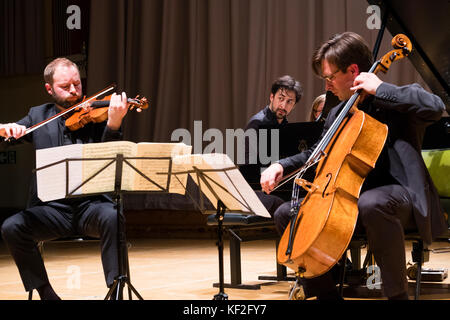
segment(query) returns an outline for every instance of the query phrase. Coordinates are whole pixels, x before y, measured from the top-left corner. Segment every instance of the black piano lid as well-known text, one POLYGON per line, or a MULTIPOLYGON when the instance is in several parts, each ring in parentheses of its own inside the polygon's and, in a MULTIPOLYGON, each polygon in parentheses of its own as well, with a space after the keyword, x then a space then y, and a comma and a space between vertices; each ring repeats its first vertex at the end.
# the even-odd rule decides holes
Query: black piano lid
POLYGON ((450 0, 434 0, 430 1, 418 0, 368 0, 369 4, 379 6, 383 16, 387 13, 386 27, 392 35, 402 33, 408 36, 412 42, 413 51, 409 57, 410 60, 430 89, 444 101, 448 113, 450 113, 450 22, 449 14, 450 12, 450 0))

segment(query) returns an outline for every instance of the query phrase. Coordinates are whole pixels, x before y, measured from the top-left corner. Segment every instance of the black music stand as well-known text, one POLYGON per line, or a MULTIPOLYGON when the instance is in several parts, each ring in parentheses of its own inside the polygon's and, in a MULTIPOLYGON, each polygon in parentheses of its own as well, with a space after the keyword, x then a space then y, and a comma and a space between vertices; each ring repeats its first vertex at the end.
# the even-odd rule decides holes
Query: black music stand
MULTIPOLYGON (((136 295, 139 300, 144 300, 131 283, 129 269, 128 252, 126 242, 126 235, 124 223, 123 207, 122 194, 129 193, 168 192, 169 188, 172 166, 172 159, 168 157, 124 157, 123 154, 117 154, 116 157, 94 158, 70 158, 58 161, 41 167, 34 170, 36 172, 65 162, 66 182, 66 198, 84 197, 88 195, 75 195, 75 192, 94 178, 99 174, 115 163, 116 165, 114 184, 113 198, 115 202, 115 207, 117 211, 118 245, 118 257, 119 275, 115 278, 113 283, 104 299, 119 300, 123 300, 123 290, 126 284, 128 287, 128 292, 129 300, 132 300, 132 292, 136 295), (69 166, 70 162, 79 161, 103 161, 105 160, 110 161, 71 191, 69 191, 69 185, 70 173, 69 166), (166 187, 161 186, 143 173, 127 160, 160 160, 169 161, 167 176, 167 182, 166 187), (125 163, 145 179, 157 187, 160 191, 130 191, 122 190, 122 183, 123 163, 125 163)), ((101 192, 99 193, 90 193, 88 196, 104 194, 109 192, 101 192)))
POLYGON ((217 231, 218 241, 217 241, 219 265, 219 293, 215 294, 212 300, 228 300, 228 296, 224 291, 224 276, 223 241, 223 220, 226 211, 231 209, 233 212, 251 215, 252 214, 256 214, 241 192, 235 181, 229 175, 227 171, 236 170, 242 178, 242 181, 239 181, 239 185, 247 184, 249 192, 254 192, 239 172, 238 167, 234 166, 218 169, 200 169, 193 165, 191 170, 179 172, 172 172, 181 185, 185 185, 179 180, 177 175, 186 174, 190 174, 195 175, 197 179, 193 179, 198 185, 200 192, 200 204, 191 196, 189 191, 185 188, 187 194, 202 213, 210 213, 209 210, 205 210, 204 201, 203 202, 202 182, 206 187, 206 188, 217 202, 216 209, 216 214, 215 218, 218 222, 217 231), (207 175, 212 172, 215 173, 223 173, 222 177, 228 179, 229 184, 236 193, 236 196, 231 193, 224 185, 207 175), (226 202, 230 202, 222 198, 219 193, 224 193, 230 197, 236 205, 230 204, 233 208, 227 208, 226 202))

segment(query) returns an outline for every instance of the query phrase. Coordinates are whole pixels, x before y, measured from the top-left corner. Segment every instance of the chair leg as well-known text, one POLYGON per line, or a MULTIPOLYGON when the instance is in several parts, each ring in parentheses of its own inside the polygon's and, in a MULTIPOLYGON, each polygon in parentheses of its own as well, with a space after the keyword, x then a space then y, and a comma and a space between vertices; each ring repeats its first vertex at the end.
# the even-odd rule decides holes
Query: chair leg
POLYGON ((421 263, 417 263, 417 272, 416 281, 415 296, 415 300, 418 300, 420 295, 421 285, 421 277, 422 265, 421 263))
POLYGON ((241 240, 239 236, 239 231, 230 229, 230 238, 229 242, 230 248, 230 270, 231 284, 235 286, 242 284, 241 269, 241 240))
POLYGON ((416 283, 415 292, 415 297, 414 295, 415 300, 418 300, 420 295, 421 285, 421 276, 423 260, 424 251, 423 242, 420 240, 414 243, 413 244, 413 249, 414 255, 413 260, 415 260, 417 267, 416 283))
POLYGON ((33 294, 33 290, 30 290, 28 293, 28 300, 32 300, 33 294))
POLYGON ((287 270, 286 266, 279 264, 277 260, 277 255, 280 239, 281 238, 277 238, 276 241, 275 252, 275 256, 277 275, 277 281, 285 281, 287 277, 287 270))
POLYGON ((41 254, 41 255, 43 259, 44 249, 44 241, 39 241, 37 244, 38 249, 40 254, 41 254))
POLYGON ((340 269, 339 280, 339 293, 342 298, 343 296, 343 288, 345 276, 347 255, 347 251, 345 251, 341 259, 340 260, 341 265, 340 269))

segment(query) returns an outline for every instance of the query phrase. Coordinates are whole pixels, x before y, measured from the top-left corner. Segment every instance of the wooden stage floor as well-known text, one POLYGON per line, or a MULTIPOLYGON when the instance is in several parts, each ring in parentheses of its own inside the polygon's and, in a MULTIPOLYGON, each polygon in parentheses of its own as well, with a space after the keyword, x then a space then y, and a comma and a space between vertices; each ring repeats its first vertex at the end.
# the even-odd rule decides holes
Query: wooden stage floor
MULTIPOLYGON (((219 289, 212 286, 218 281, 218 255, 215 240, 185 240, 131 239, 129 252, 131 283, 145 300, 211 300, 219 289)), ((104 280, 98 242, 68 243, 51 242, 45 245, 44 257, 50 280, 56 292, 65 300, 102 300, 107 292, 104 280)), ((242 282, 246 284, 263 284, 259 290, 230 289, 226 287, 225 292, 230 300, 286 300, 292 282, 278 282, 257 280, 260 275, 275 275, 276 270, 275 259, 275 244, 273 240, 261 240, 242 243, 241 251, 242 269, 242 282)), ((0 300, 22 300, 27 299, 17 268, 2 242, 0 242, 0 300)), ((430 261, 424 265, 429 268, 447 268, 450 264, 450 253, 430 253, 430 261)), ((230 281, 228 241, 225 241, 224 261, 225 273, 225 283, 230 281)), ((450 299, 450 294, 423 294, 420 299, 450 299)), ((448 243, 438 242, 433 244, 432 248, 449 247, 448 243)), ((407 243, 407 260, 411 259, 411 244, 407 243)), ((442 284, 450 286, 450 281, 448 277, 442 284)), ((36 292, 33 299, 39 299, 36 292)))

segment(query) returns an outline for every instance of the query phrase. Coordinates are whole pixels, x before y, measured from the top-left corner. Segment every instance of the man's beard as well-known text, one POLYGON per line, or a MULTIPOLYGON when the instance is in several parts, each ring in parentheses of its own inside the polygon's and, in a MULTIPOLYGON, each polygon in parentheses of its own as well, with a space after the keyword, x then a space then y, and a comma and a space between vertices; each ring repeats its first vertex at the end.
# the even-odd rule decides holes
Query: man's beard
POLYGON ((69 108, 74 105, 78 103, 82 100, 82 97, 77 98, 76 100, 72 101, 65 100, 60 97, 54 93, 53 92, 52 96, 55 103, 65 109, 69 108))
POLYGON ((271 110, 274 114, 277 119, 282 119, 286 118, 287 114, 287 112, 278 108, 275 110, 274 109, 273 103, 270 107, 271 110), (282 111, 280 116, 279 110, 280 111, 282 111))
POLYGON ((288 114, 284 111, 281 112, 281 115, 278 111, 281 109, 277 109, 277 111, 275 113, 277 118, 280 119, 284 119, 287 115, 288 114))

